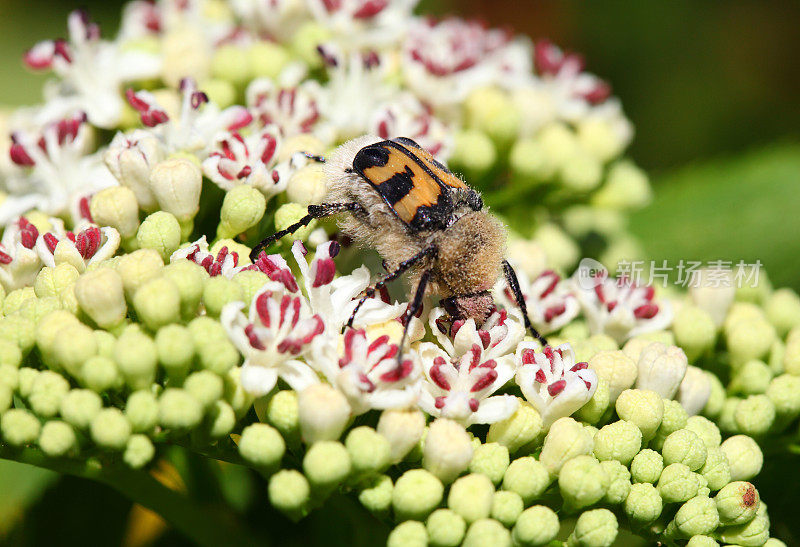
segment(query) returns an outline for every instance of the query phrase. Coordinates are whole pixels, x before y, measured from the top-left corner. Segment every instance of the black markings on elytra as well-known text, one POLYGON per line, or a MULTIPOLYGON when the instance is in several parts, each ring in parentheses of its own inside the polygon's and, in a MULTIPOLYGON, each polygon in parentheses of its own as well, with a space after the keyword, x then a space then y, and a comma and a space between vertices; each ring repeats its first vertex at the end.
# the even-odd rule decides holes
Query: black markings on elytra
POLYGON ((386 180, 375 186, 379 193, 384 197, 388 204, 392 206, 405 197, 414 188, 413 173, 410 167, 405 166, 405 171, 396 173, 386 180))
POLYGON ((379 143, 364 147, 355 155, 353 162, 353 168, 363 176, 365 170, 375 166, 384 167, 389 159, 389 151, 381 145, 383 143, 379 143))

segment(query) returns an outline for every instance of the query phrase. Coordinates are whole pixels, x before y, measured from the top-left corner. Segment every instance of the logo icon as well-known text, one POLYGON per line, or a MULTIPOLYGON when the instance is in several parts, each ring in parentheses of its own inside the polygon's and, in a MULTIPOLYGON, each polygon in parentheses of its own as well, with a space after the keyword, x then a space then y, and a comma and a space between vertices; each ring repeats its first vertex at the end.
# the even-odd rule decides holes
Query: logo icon
POLYGON ((575 277, 580 288, 588 290, 593 289, 600 284, 608 277, 608 270, 603 264, 596 260, 589 258, 583 258, 580 262, 575 277))

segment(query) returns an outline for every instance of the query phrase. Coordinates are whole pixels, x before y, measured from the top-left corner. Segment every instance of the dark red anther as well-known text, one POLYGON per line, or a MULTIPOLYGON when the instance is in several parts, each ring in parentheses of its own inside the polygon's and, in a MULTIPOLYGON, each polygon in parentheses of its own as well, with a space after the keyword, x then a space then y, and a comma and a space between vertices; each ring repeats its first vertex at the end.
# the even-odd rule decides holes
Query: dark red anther
POLYGON ((0 251, 0 264, 6 265, 11 263, 14 259, 8 254, 6 252, 0 251))
POLYGON ((366 0, 357 11, 352 14, 355 19, 364 19, 371 18, 375 16, 385 9, 388 4, 388 0, 366 0))
POLYGON ((547 386, 548 392, 553 397, 561 393, 565 389, 566 385, 566 380, 561 379, 547 386))
POLYGON ((271 317, 269 307, 269 303, 271 295, 269 290, 258 295, 256 299, 256 311, 262 324, 269 329, 271 325, 271 317))
POLYGON ((333 260, 329 258, 325 258, 315 261, 317 266, 317 267, 312 287, 316 288, 328 284, 332 282, 335 274, 335 264, 333 260))
POLYGON ((446 397, 442 396, 440 396, 435 398, 435 408, 440 409, 442 409, 445 405, 445 403, 446 397))
POLYGON ((51 254, 54 254, 56 247, 58 243, 58 240, 54 234, 48 232, 43 235, 43 239, 47 248, 51 254))
POLYGON ((258 350, 264 350, 266 349, 264 345, 258 337, 254 331, 254 324, 250 324, 245 327, 244 332, 248 339, 250 345, 254 348, 258 350))
POLYGON ((274 155, 277 148, 277 140, 272 134, 268 133, 264 133, 262 137, 265 141, 264 149, 262 153, 260 158, 263 164, 267 164, 271 161, 274 155))
POLYGON ((658 305, 653 303, 649 303, 638 307, 634 311, 634 316, 639 319, 651 319, 658 313, 659 309, 658 305))
POLYGON ((538 383, 546 383, 546 375, 543 369, 540 369, 536 372, 535 377, 535 381, 538 383))
POLYGON ((484 349, 488 348, 491 341, 491 337, 489 332, 484 330, 479 330, 477 332, 480 339, 483 347, 484 349))
POLYGON ((395 382, 405 378, 413 371, 413 363, 409 360, 405 360, 396 367, 380 376, 380 379, 385 382, 395 382))
POLYGON ((89 259, 94 256, 97 251, 100 247, 101 241, 101 234, 100 229, 96 227, 92 227, 84 230, 77 235, 75 243, 78 251, 84 259, 89 259))
POLYGON ((84 195, 79 201, 79 212, 82 217, 90 222, 93 222, 93 220, 90 209, 90 201, 88 197, 84 195))
POLYGON ((482 390, 489 387, 493 382, 497 379, 498 375, 497 371, 493 369, 489 369, 482 377, 475 382, 470 391, 474 393, 482 390))
POLYGON ((36 165, 34 161, 23 146, 17 143, 13 143, 9 150, 9 155, 12 162, 20 166, 28 167, 36 165))
POLYGON ((468 402, 469 407, 472 412, 477 412, 477 411, 479 407, 479 402, 478 400, 474 398, 470 398, 468 402))
POLYGON ((523 365, 527 364, 531 364, 535 362, 535 351, 529 348, 525 348, 522 353, 522 361, 523 365))
POLYGON ((544 318, 545 322, 551 322, 555 318, 559 316, 565 312, 566 308, 565 304, 559 304, 546 309, 544 314, 544 318))
POLYGON ((451 388, 450 384, 441 369, 446 363, 443 358, 437 357, 434 361, 434 365, 430 368, 429 373, 431 380, 439 387, 444 390, 449 391, 451 388))

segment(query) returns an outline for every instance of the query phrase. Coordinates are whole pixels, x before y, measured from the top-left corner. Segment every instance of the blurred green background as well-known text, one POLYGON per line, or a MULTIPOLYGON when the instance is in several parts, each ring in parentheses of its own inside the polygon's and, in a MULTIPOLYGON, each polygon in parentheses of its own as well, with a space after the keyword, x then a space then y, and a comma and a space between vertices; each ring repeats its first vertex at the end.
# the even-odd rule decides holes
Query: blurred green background
MULTIPOLYGON (((647 254, 655 259, 762 261, 775 285, 800 288, 800 75, 796 65, 800 44, 800 1, 744 1, 710 2, 690 1, 522 2, 515 0, 425 0, 421 9, 440 14, 454 13, 482 18, 494 25, 507 26, 538 39, 546 37, 565 48, 584 53, 589 70, 611 82, 637 132, 629 154, 652 175, 657 194, 653 204, 633 217, 632 228, 642 239, 647 254)), ((106 487, 71 478, 58 481, 49 472, 0 461, 0 544, 118 544, 137 544, 124 534, 131 504, 106 487)), ((66 14, 75 6, 87 7, 108 36, 115 31, 123 2, 116 0, 0 0, 0 106, 36 103, 44 77, 25 72, 19 59, 25 49, 39 40, 64 35, 66 14)), ((360 507, 343 501, 305 521, 302 529, 293 528, 267 508, 262 481, 254 483, 244 477, 231 492, 219 492, 208 485, 194 485, 211 498, 240 504, 252 525, 282 544, 326 539, 331 522, 343 533, 337 544, 363 544, 368 536, 358 525, 360 507), (284 528, 290 536, 278 538, 274 531, 284 528)), ((796 495, 785 486, 799 480, 796 459, 777 463, 788 474, 760 476, 759 488, 768 502, 778 536, 788 541, 800 537, 795 517, 796 495)), ((168 532, 159 542, 173 545, 183 540, 168 532)), ((386 531, 378 526, 370 533, 386 531)))

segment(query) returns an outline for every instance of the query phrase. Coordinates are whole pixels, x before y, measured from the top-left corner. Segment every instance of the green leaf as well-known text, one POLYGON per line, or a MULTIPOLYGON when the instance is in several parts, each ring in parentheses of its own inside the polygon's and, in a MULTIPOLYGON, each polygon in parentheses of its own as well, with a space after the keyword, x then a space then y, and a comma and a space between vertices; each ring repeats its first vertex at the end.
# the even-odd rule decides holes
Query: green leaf
POLYGON ((6 537, 23 515, 26 510, 37 501, 44 492, 59 476, 54 472, 44 469, 7 460, 0 460, 0 510, 0 539, 6 537))
POLYGON ((775 144, 737 156, 699 163, 656 178, 656 198, 647 208, 632 215, 631 229, 642 241, 648 257, 658 261, 666 259, 672 267, 680 260, 727 260, 754 263, 760 259, 775 286, 789 286, 800 290, 800 177, 800 142, 775 144))

